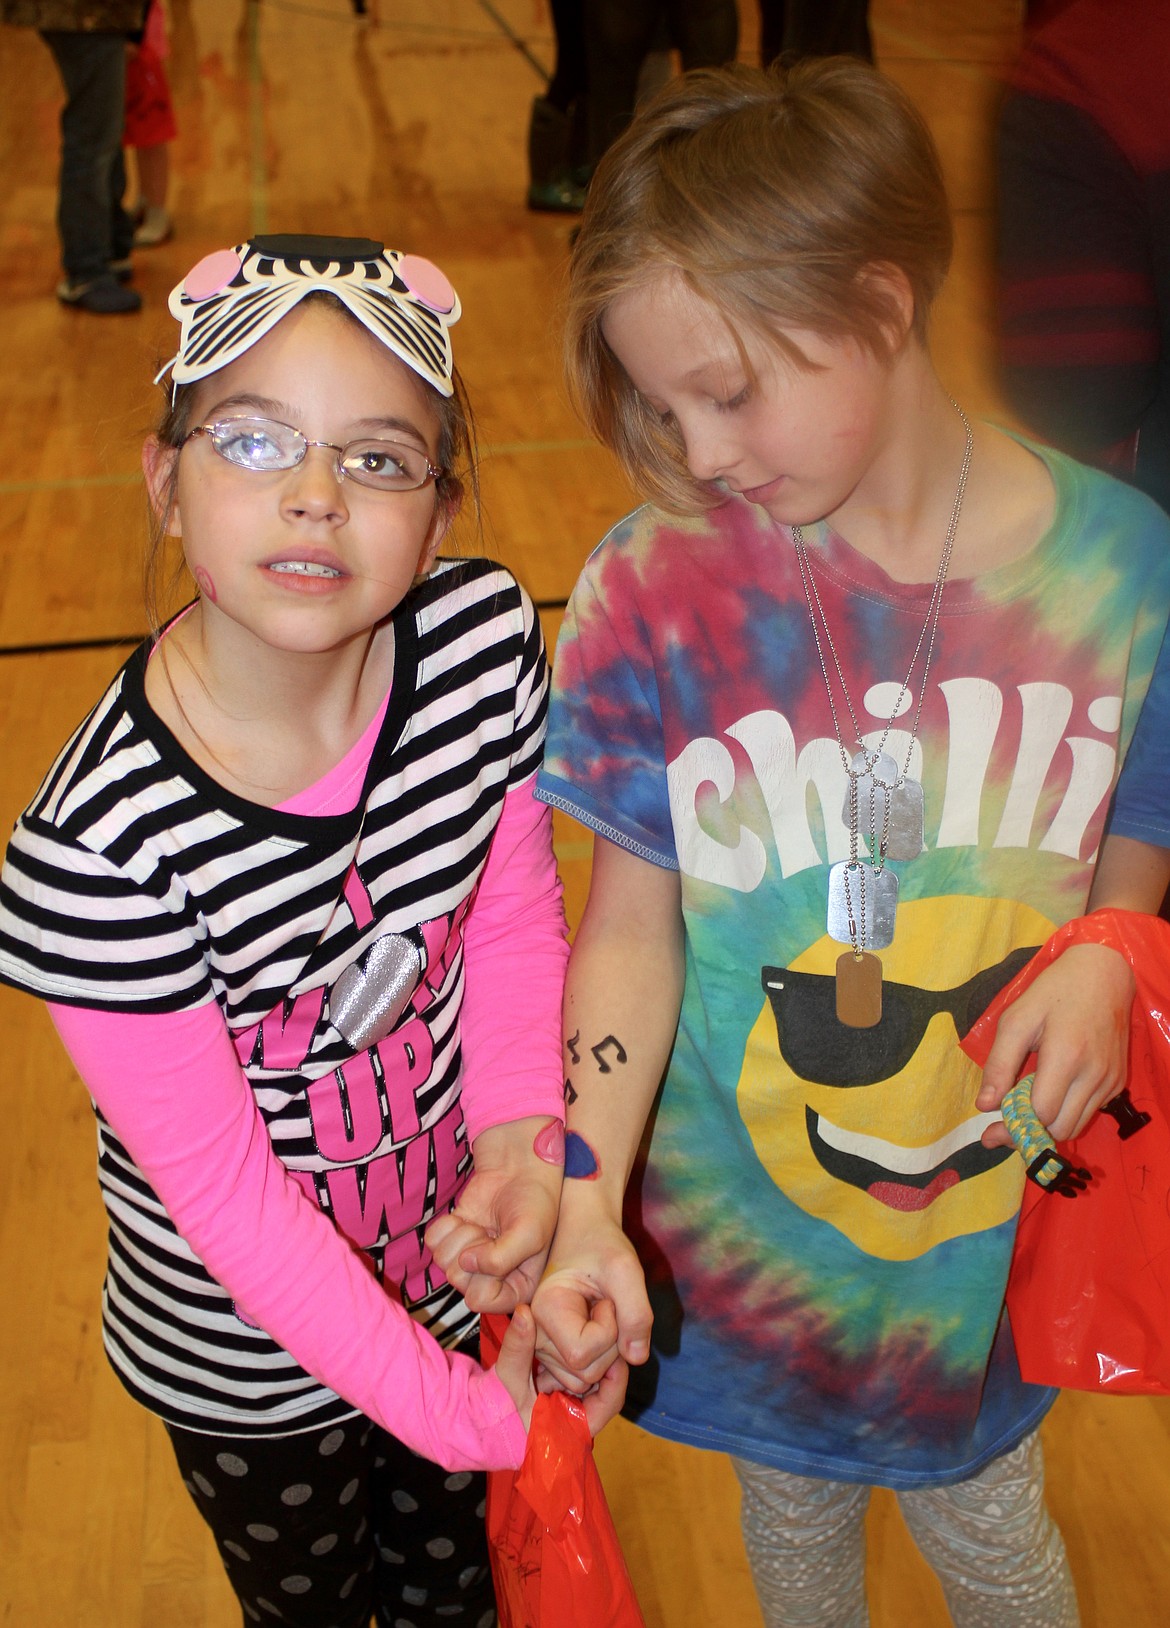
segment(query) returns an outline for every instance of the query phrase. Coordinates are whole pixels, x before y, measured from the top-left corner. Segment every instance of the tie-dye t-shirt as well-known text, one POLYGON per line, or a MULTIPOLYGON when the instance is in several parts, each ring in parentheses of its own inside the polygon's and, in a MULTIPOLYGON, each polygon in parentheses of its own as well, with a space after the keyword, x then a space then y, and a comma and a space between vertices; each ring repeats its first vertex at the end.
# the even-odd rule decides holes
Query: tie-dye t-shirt
MULTIPOLYGON (((680 1026, 630 1224, 646 1269, 656 1317, 651 1362, 632 1381, 636 1417, 654 1432, 801 1473, 901 1487, 957 1481, 1016 1443, 1046 1412, 1052 1393, 1021 1382, 1001 1307, 1024 1171, 1015 1152, 982 1148, 976 1071, 955 1042, 1034 947, 1084 905, 1118 763, 1134 727, 1170 607, 1170 521, 1140 493, 1047 452, 1058 495, 1053 529, 1026 557, 974 579, 948 582, 915 744, 916 676, 885 746, 925 786, 925 851, 892 867, 901 884, 893 943, 883 951, 883 1016, 876 1028, 846 1029, 835 1017, 833 971, 843 947, 825 934, 829 865, 848 858, 847 784, 790 533, 738 497, 693 521, 642 508, 617 526, 591 557, 574 593, 556 651, 552 716, 539 794, 646 860, 681 870, 687 969, 680 1026)), ((923 623, 930 587, 900 585, 822 526, 806 531, 815 582, 866 743, 876 743, 897 701, 923 623)))

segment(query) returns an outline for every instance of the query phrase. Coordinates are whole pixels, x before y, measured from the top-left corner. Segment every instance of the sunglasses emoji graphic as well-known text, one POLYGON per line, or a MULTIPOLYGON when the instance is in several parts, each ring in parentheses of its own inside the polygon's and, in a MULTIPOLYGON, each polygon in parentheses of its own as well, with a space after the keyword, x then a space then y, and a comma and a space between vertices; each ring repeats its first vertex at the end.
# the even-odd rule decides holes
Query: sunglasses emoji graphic
POLYGON ((868 1255, 891 1260, 915 1259, 942 1242, 1008 1221, 1019 1205, 1024 1172, 1010 1149, 983 1147, 981 1134, 996 1116, 975 1111, 981 1071, 959 1051, 958 1041, 1053 930, 1046 918, 1015 901, 947 897, 901 904, 895 941, 883 953, 883 1016, 876 1028, 850 1029, 835 1018, 834 968, 841 946, 825 936, 784 968, 765 966, 760 975, 766 1000, 748 1039, 737 1092, 738 1107, 757 1155, 770 1177, 792 1202, 841 1231, 868 1255))

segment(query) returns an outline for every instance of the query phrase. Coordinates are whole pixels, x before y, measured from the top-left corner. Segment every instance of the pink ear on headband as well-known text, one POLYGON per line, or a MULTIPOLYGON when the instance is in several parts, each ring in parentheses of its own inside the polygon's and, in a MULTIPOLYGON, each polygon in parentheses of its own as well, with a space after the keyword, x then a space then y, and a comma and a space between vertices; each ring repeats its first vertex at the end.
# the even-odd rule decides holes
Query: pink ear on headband
POLYGON ((421 302, 436 312, 447 313, 454 308, 456 297, 453 287, 443 272, 429 260, 423 257, 408 254, 401 257, 395 268, 398 276, 421 302))
POLYGON ((182 285, 184 294, 193 302, 205 299, 227 287, 240 271, 242 263, 239 255, 233 250, 220 250, 205 256, 189 271, 182 285))

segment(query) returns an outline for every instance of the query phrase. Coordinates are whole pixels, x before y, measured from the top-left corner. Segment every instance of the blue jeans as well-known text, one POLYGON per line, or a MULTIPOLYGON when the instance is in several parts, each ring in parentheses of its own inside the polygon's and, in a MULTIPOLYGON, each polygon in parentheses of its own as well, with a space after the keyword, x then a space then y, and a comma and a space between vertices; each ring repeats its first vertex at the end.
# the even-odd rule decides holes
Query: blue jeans
POLYGON ((126 182, 122 145, 125 95, 126 37, 123 33, 43 31, 41 35, 54 57, 68 98, 61 116, 61 156, 57 221, 65 273, 73 282, 86 282, 109 272, 111 263, 130 254, 134 225, 121 204, 126 182))

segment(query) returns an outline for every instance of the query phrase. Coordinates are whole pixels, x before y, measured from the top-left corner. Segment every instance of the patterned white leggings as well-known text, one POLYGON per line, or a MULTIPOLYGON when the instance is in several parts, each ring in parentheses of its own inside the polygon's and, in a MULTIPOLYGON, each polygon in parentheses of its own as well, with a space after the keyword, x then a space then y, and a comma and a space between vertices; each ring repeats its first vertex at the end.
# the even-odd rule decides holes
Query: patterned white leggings
MULTIPOLYGON (((949 1486, 899 1492, 902 1515, 917 1546, 939 1577, 955 1628, 1078 1628, 1077 1602, 1061 1538, 1044 1505, 1042 1454, 1035 1434, 968 1480, 949 1486)), ((741 1519, 753 1576, 767 1628, 866 1628, 864 1518, 871 1490, 868 1486, 804 1478, 734 1458, 743 1493, 741 1519)))

